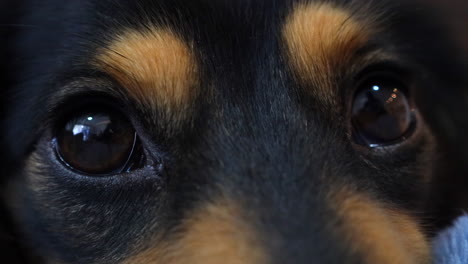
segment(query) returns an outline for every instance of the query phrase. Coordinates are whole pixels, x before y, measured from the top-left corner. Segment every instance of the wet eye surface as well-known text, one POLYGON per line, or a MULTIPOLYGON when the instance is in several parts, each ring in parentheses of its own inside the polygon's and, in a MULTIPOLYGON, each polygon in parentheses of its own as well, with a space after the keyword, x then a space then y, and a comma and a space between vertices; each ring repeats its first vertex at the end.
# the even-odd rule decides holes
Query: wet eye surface
POLYGON ((92 110, 79 113, 64 121, 57 129, 55 134, 56 150, 57 154, 65 165, 78 172, 90 175, 103 175, 116 174, 132 170, 141 164, 144 157, 136 132, 130 122, 121 114, 115 111, 92 110))
POLYGON ((361 83, 355 95, 352 108, 352 116, 353 136, 357 143, 374 147, 398 143, 406 139, 411 133, 414 123, 414 117, 410 101, 406 93, 408 89, 404 83, 396 78, 385 76, 376 76, 361 83))

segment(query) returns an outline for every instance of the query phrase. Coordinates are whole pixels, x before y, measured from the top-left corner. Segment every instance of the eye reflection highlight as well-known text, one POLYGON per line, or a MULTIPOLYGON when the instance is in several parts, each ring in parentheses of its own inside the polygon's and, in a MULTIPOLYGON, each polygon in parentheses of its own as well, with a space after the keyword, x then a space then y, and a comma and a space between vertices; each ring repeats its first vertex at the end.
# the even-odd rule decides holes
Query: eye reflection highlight
POLYGON ((353 135, 359 143, 373 147, 377 147, 398 142, 405 139, 411 130, 413 122, 413 114, 409 99, 403 91, 405 91, 406 85, 398 79, 386 76, 375 76, 372 78, 362 83, 354 99, 352 111, 352 123, 354 131, 353 135))

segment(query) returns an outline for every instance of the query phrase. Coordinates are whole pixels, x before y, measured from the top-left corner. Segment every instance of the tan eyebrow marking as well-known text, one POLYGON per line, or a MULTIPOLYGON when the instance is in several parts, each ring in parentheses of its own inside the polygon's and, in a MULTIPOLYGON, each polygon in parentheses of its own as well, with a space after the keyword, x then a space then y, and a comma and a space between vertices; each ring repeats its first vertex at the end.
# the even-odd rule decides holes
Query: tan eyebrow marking
POLYGON ((261 244, 254 229, 245 221, 243 212, 238 205, 231 201, 220 200, 203 206, 187 216, 188 218, 180 229, 177 238, 172 243, 167 241, 162 245, 153 247, 128 259, 125 263, 131 264, 135 263, 174 264, 184 263, 201 264, 258 264, 269 263, 261 244))
POLYGON ((335 79, 343 68, 347 66, 351 61, 355 52, 367 42, 372 32, 372 23, 362 22, 352 16, 350 12, 327 3, 299 4, 294 7, 292 12, 287 18, 282 33, 286 48, 286 53, 287 59, 297 79, 304 85, 309 87, 312 86, 314 95, 321 97, 329 102, 333 100, 335 79))
POLYGON ((137 100, 146 106, 164 108, 165 111, 182 113, 187 110, 187 106, 193 101, 198 93, 198 65, 192 49, 188 44, 168 28, 158 28, 154 26, 141 31, 130 29, 118 34, 110 44, 98 54, 95 64, 109 74, 137 100))

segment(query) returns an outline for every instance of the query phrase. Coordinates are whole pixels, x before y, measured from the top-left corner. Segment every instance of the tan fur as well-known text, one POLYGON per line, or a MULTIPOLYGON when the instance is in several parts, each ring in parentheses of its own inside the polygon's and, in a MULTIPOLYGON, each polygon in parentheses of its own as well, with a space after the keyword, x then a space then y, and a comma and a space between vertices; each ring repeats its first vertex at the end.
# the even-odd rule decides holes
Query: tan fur
POLYGON ((101 51, 96 60, 96 65, 109 74, 138 101, 151 107, 159 107, 167 111, 177 111, 182 112, 197 96, 198 68, 191 46, 169 29, 153 27, 149 30, 142 31, 134 30, 128 30, 116 36, 113 42, 107 47, 101 51))
POLYGON ((180 231, 179 237, 172 243, 165 243, 154 248, 145 251, 129 259, 126 263, 131 264, 180 264, 184 263, 197 264, 258 264, 267 263, 265 252, 261 247, 254 229, 243 221, 244 216, 239 207, 231 202, 222 201, 215 204, 210 204, 196 211, 185 224, 180 231))
POLYGON ((428 240, 423 234, 418 223, 410 216, 402 211, 388 208, 376 202, 362 194, 356 193, 347 189, 343 189, 333 194, 330 201, 333 209, 337 212, 339 222, 339 226, 336 230, 338 237, 343 237, 346 244, 352 246, 351 250, 355 254, 363 256, 366 263, 392 264, 396 263, 403 264, 423 264, 430 263, 430 250, 428 240))
POLYGON ((298 80, 306 87, 312 87, 314 95, 320 97, 322 101, 333 102, 338 97, 334 96, 336 83, 333 81, 350 63, 357 50, 365 45, 369 38, 371 30, 367 23, 362 23, 350 15, 349 12, 326 3, 314 4, 300 4, 296 6, 288 17, 283 30, 283 38, 286 45, 286 52, 289 63, 298 80))

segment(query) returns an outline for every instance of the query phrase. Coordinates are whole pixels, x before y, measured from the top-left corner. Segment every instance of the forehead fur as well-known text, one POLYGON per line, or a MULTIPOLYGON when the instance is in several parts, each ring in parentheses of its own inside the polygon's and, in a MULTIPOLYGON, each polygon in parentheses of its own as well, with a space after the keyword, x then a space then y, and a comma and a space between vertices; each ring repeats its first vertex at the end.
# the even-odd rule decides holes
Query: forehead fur
POLYGON ((369 38, 371 33, 371 25, 360 21, 356 18, 352 16, 351 12, 339 7, 335 7, 330 3, 314 3, 310 4, 297 4, 287 19, 283 29, 283 38, 286 45, 288 61, 297 79, 305 85, 313 87, 315 95, 325 100, 330 101, 334 100, 334 80, 342 69, 348 64, 358 50, 365 45, 369 38))
POLYGON ((152 26, 144 30, 127 30, 117 35, 109 45, 98 54, 96 61, 97 66, 112 76, 123 88, 127 90, 129 95, 141 103, 153 107, 160 107, 167 111, 176 111, 182 113, 195 97, 197 93, 198 67, 193 51, 189 44, 169 29, 152 26))

